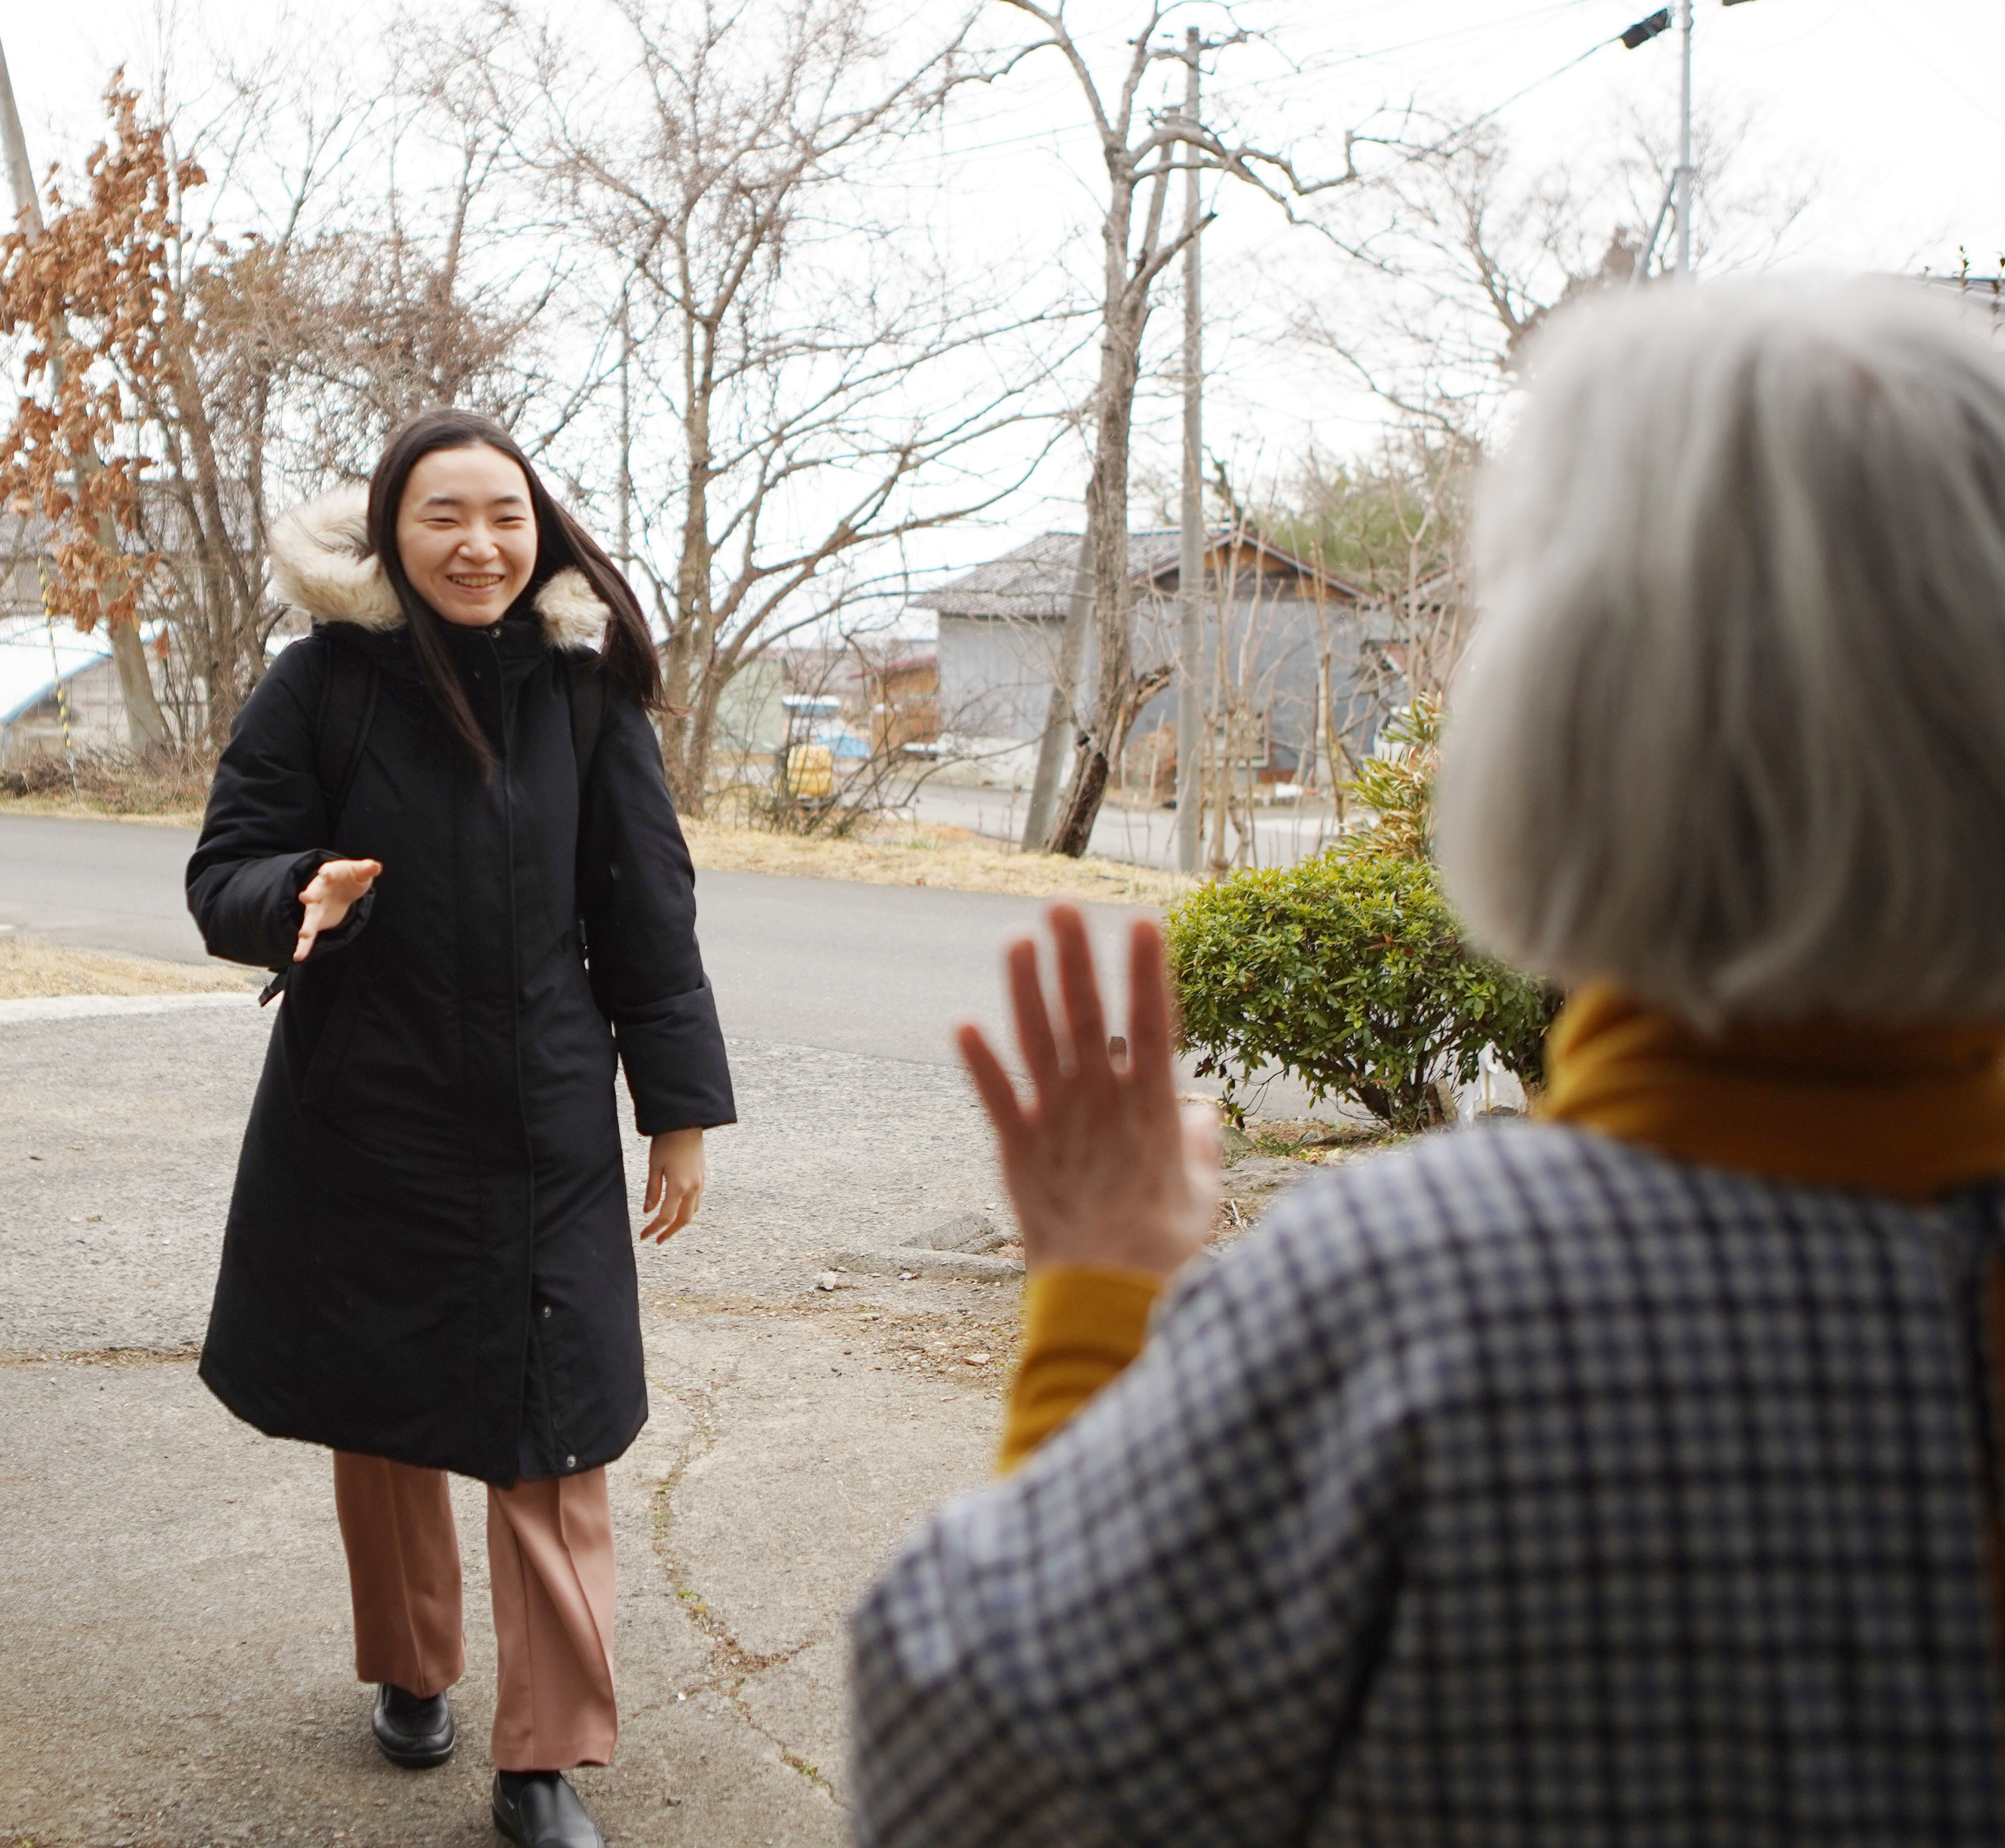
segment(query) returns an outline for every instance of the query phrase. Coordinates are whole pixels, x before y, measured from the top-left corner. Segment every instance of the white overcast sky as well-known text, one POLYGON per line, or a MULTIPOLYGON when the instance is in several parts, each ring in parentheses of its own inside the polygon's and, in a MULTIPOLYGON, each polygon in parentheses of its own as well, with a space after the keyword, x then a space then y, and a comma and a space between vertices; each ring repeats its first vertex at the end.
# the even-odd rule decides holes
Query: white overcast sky
MULTIPOLYGON (((1999 269, 2005 227, 2005 0, 1755 0, 1730 8, 1698 0, 1697 86, 1701 107, 1751 119, 1746 180, 1814 178, 1815 199, 1791 244, 1792 263, 1828 269, 1954 269, 1961 243, 1980 271, 1999 269)), ((1668 125, 1677 93, 1676 37, 1668 34, 1633 53, 1608 44, 1561 76, 1560 69, 1653 7, 1640 0, 1247 0, 1234 16, 1269 31, 1271 43, 1223 54, 1214 78, 1218 95, 1245 121, 1307 146, 1379 108, 1411 100, 1445 115, 1495 109, 1515 149, 1533 166, 1590 156, 1630 107, 1668 125)), ((1207 431, 1220 448, 1270 466, 1311 440, 1340 454, 1370 440, 1370 408, 1305 376, 1302 360, 1271 340, 1261 265, 1290 264, 1297 248, 1273 209, 1230 189, 1207 244, 1207 305, 1218 317, 1210 338, 1207 431)), ((1080 132, 1077 95, 1063 66, 1046 53, 967 105, 938 144, 951 153, 957 241, 988 240, 1034 263, 1043 244, 1077 267, 1097 193, 1097 151, 1080 132)), ((113 64, 150 72, 158 59, 160 9, 139 0, 82 6, 9 1, 0 30, 37 165, 82 153, 97 132, 97 99, 113 64)), ((260 37, 271 30, 271 7, 239 0, 179 0, 169 32, 183 56, 199 42, 260 37)), ((1076 467, 1066 462, 1003 523, 1010 537, 1077 520, 1076 467)), ((1111 66, 1141 11, 1129 0, 1071 0, 1111 66)), ((1141 414, 1139 456, 1163 455, 1173 412, 1167 393, 1141 414)), ((343 0, 342 30, 366 33, 385 0, 343 0)), ((1224 7, 1199 2, 1174 16, 1216 31, 1228 16, 1224 7)), ((1014 33, 1029 23, 999 5, 991 24, 1014 33)), ((914 150, 912 180, 923 181, 932 153, 914 150)), ((1325 258, 1303 251, 1304 276, 1325 258)), ((967 553, 971 535, 939 556, 967 553)))

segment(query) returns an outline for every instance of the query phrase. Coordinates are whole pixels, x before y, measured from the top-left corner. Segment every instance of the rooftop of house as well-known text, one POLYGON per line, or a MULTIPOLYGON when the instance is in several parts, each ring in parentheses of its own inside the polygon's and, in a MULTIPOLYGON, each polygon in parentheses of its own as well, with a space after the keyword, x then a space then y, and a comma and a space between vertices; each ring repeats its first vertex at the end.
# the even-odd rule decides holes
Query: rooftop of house
MULTIPOLYGON (((1066 614, 1080 560, 1083 538, 1077 533, 1045 533, 951 581, 908 599, 911 606, 947 615, 1029 620, 1059 620, 1066 614)), ((1178 575, 1182 536, 1176 528, 1132 531, 1129 536, 1129 578, 1134 585, 1170 588, 1178 575)), ((1217 555, 1234 543, 1258 555, 1262 571, 1313 579, 1318 574, 1313 564, 1264 539, 1221 525, 1206 535, 1207 567, 1215 569, 1217 555)), ((1350 603, 1364 601, 1364 592, 1333 573, 1319 574, 1329 596, 1350 603)))
POLYGON ((102 627, 88 634, 79 633, 67 620, 48 621, 39 615, 0 617, 0 728, 9 725, 44 699, 56 685, 111 655, 108 634, 102 627))

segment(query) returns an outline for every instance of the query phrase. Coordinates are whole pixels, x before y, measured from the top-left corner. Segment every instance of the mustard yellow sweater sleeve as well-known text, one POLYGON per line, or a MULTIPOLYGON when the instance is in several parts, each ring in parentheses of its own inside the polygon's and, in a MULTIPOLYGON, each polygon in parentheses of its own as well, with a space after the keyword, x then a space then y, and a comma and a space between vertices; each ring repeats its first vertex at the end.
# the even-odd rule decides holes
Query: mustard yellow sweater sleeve
POLYGON ((1145 1342, 1149 1316, 1164 1287, 1164 1279, 1143 1272, 1080 1266, 1058 1267, 1034 1273, 1026 1283, 1023 1352, 1010 1393, 997 1467, 998 1474, 1008 1474, 1112 1379, 1139 1353, 1145 1342))

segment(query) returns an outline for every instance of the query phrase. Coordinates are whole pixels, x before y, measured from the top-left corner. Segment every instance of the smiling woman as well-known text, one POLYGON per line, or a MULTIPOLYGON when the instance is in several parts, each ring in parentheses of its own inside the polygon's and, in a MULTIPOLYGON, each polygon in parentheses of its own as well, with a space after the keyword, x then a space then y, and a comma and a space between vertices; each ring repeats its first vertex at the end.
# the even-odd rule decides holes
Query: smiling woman
POLYGON ((537 529, 523 473, 508 456, 485 444, 429 452, 415 463, 406 483, 396 523, 397 548, 411 585, 445 621, 465 627, 485 627, 500 620, 528 582, 539 552, 537 529))
POLYGON ((605 1472, 646 1419, 636 1278, 613 1082, 617 1052, 649 1147, 644 1237, 667 1238, 694 1217, 704 1188, 704 1130, 733 1119, 730 1077, 694 932, 693 877, 648 715, 659 690, 654 652, 631 591, 603 552, 552 499, 505 431, 450 409, 419 417, 392 438, 362 501, 351 489, 289 517, 274 535, 275 577, 286 599, 315 618, 313 635, 284 652, 248 701, 222 761, 188 880, 189 901, 214 954, 290 972, 243 1151, 201 1372, 225 1404, 264 1432, 329 1446, 355 1614, 357 1674, 379 1688, 374 1730, 386 1756, 411 1769, 443 1762, 455 1744, 448 1688, 463 1669, 457 1548, 445 1471, 484 1480, 500 1679, 492 1742, 496 1822, 525 1848, 588 1848, 600 1838, 562 1769, 610 1761, 616 1735, 610 1649, 614 1573, 605 1472))

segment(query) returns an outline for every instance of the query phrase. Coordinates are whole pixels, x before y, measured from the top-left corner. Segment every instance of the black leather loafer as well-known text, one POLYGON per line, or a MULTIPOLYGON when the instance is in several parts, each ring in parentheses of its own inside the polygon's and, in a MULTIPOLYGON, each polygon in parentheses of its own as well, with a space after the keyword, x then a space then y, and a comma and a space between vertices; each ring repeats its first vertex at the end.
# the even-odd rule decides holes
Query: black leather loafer
POLYGON ((380 1686, 372 1719, 373 1731, 381 1751, 392 1762, 406 1769, 427 1769, 444 1763, 452 1754, 455 1742, 455 1727, 447 1694, 444 1691, 430 1697, 419 1697, 387 1683, 380 1686))
POLYGON ((580 1797, 560 1773, 496 1772, 490 1802, 495 1825, 505 1836, 523 1848, 605 1848, 604 1839, 580 1797))

